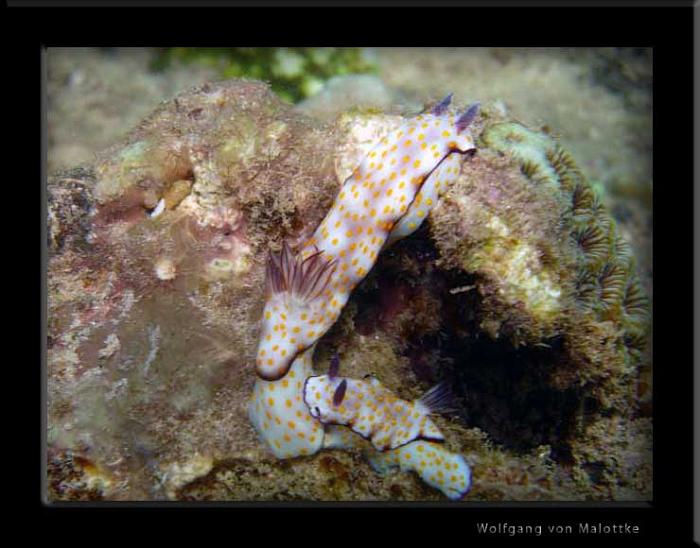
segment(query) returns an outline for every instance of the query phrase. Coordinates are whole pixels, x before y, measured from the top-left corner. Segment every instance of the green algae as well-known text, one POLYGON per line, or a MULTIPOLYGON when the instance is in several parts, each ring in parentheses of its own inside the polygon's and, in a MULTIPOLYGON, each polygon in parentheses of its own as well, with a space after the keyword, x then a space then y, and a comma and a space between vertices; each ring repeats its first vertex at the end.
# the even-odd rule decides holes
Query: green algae
POLYGON ((318 47, 314 48, 170 48, 162 51, 154 62, 154 68, 163 69, 174 62, 195 63, 217 69, 223 78, 251 78, 270 82, 272 89, 285 100, 295 103, 320 91, 327 80, 337 75, 372 73, 376 72, 378 67, 366 51, 360 48, 339 48, 318 47))

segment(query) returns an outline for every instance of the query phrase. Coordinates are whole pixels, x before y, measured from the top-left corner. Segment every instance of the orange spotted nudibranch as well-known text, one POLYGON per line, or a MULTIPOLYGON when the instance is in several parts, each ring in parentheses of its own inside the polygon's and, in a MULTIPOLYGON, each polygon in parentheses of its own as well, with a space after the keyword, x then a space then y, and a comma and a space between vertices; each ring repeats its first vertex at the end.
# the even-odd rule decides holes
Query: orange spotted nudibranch
POLYGON ((374 456, 369 459, 377 470, 399 469, 415 471, 428 483, 455 500, 465 494, 470 484, 470 468, 461 455, 450 453, 442 443, 444 438, 428 415, 441 409, 443 389, 434 389, 414 403, 396 398, 376 380, 339 379, 337 374, 314 376, 312 360, 316 343, 335 322, 354 288, 363 280, 384 248, 415 231, 425 220, 443 192, 459 175, 460 157, 476 150, 468 127, 478 111, 478 103, 471 106, 460 117, 448 114, 451 94, 429 111, 409 120, 378 142, 340 189, 332 207, 311 238, 295 254, 285 241, 280 252, 269 256, 266 271, 266 298, 256 359, 257 381, 247 409, 253 426, 278 459, 313 454, 323 448, 352 448, 369 440, 374 456))
POLYGON ((331 424, 347 426, 353 431, 371 442, 375 449, 382 451, 397 448, 415 440, 444 441, 444 437, 429 416, 443 410, 446 399, 446 384, 437 385, 418 400, 409 401, 398 398, 377 379, 371 376, 361 380, 340 377, 331 373, 327 375, 311 376, 306 380, 303 399, 312 417, 324 424, 331 424))
POLYGON ((475 151, 474 141, 468 127, 478 111, 478 104, 471 105, 461 116, 449 115, 450 95, 430 111, 408 120, 399 128, 380 140, 342 186, 330 210, 311 238, 305 242, 298 254, 294 255, 286 243, 279 254, 269 256, 267 270, 267 299, 263 312, 261 335, 256 358, 256 370, 259 377, 269 381, 278 380, 285 376, 296 356, 316 343, 335 322, 353 290, 371 269, 383 247, 410 234, 417 229, 437 202, 439 195, 459 174, 459 156, 475 151))

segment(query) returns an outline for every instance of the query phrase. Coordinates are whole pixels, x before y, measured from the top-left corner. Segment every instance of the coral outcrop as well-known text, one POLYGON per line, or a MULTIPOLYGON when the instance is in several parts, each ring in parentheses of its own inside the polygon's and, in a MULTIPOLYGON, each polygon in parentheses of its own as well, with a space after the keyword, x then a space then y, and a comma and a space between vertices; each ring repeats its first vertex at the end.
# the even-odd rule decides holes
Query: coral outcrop
MULTIPOLYGON (((351 111, 332 123, 315 122, 285 105, 262 83, 241 80, 199 87, 162 105, 122 142, 99 155, 96 162, 54 175, 48 185, 48 392, 49 498, 53 500, 251 499, 438 500, 442 496, 405 472, 379 476, 358 452, 333 451, 282 461, 265 451, 249 423, 246 408, 255 380, 254 365, 264 299, 264 267, 268 250, 278 251, 282 240, 299 243, 308 238, 328 212, 339 187, 378 136, 400 124, 401 117, 351 111)), ((434 419, 455 452, 463 454, 473 469, 472 500, 648 498, 651 486, 648 411, 638 405, 649 384, 640 367, 649 363, 647 302, 634 273, 634 259, 571 157, 549 135, 518 125, 487 108, 473 130, 478 150, 419 231, 383 252, 315 351, 317 365, 338 351, 347 377, 373 374, 402 399, 415 400, 434 382, 446 379, 461 396, 459 413, 434 419)))

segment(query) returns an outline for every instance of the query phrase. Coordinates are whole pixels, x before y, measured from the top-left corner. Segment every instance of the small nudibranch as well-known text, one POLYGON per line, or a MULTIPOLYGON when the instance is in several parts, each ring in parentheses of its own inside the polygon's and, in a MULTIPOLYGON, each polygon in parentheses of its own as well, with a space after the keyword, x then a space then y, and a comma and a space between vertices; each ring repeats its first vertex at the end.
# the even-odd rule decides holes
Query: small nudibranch
POLYGON ((354 432, 369 440, 377 451, 384 451, 397 448, 415 440, 444 441, 444 437, 432 420, 430 414, 444 410, 447 399, 447 389, 445 384, 437 385, 418 400, 408 401, 396 397, 375 378, 371 377, 359 380, 331 375, 310 376, 304 385, 303 398, 312 417, 322 423, 347 426, 354 432))
POLYGON ((269 260, 267 276, 268 298, 264 309, 261 336, 256 363, 258 376, 267 380, 278 380, 284 376, 298 353, 310 347, 333 325, 353 290, 369 272, 390 236, 392 242, 415 231, 437 202, 438 194, 457 177, 459 169, 458 155, 475 151, 474 140, 467 128, 476 115, 478 103, 456 119, 447 112, 451 95, 429 112, 408 120, 399 128, 380 140, 342 186, 330 210, 313 235, 303 246, 296 258, 285 244, 279 256, 272 255, 269 260))
POLYGON ((322 446, 324 435, 324 426, 311 416, 302 398, 304 380, 313 374, 312 361, 313 347, 297 356, 285 377, 277 381, 268 381, 258 378, 248 407, 249 417, 257 432, 277 458, 289 458, 315 454, 322 446))

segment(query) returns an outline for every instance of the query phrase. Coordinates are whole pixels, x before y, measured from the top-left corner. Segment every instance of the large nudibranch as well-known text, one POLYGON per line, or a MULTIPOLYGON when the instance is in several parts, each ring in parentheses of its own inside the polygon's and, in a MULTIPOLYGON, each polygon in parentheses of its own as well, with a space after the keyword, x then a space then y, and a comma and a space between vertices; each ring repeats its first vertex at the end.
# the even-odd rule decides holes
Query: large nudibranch
POLYGON ((438 193, 456 179, 459 172, 458 153, 465 154, 475 150, 474 139, 466 129, 476 114, 478 105, 474 105, 458 118, 447 114, 449 97, 428 113, 418 116, 384 138, 370 152, 353 174, 346 180, 329 212, 313 235, 304 245, 299 257, 294 257, 286 242, 279 257, 271 256, 267 273, 268 298, 263 313, 263 322, 256 363, 258 376, 267 380, 278 380, 287 373, 296 355, 318 340, 334 323, 356 285, 365 277, 376 261, 378 254, 391 236, 391 241, 407 236, 417 229, 437 202, 438 193))
POLYGON ((258 377, 249 407, 251 421, 260 435, 277 457, 286 458, 312 454, 325 447, 351 448, 366 442, 358 433, 373 441, 373 465, 381 471, 397 467, 418 472, 423 479, 452 498, 460 498, 470 486, 469 467, 461 456, 449 453, 441 442, 443 437, 428 415, 437 409, 437 391, 417 402, 398 400, 376 380, 362 381, 314 376, 312 361, 316 343, 335 322, 353 290, 369 272, 383 249, 418 229, 438 200, 439 194, 459 176, 460 156, 475 151, 474 139, 467 128, 477 113, 478 104, 474 104, 458 117, 448 114, 451 95, 428 112, 409 120, 399 128, 380 140, 341 187, 332 207, 313 235, 295 255, 285 241, 279 254, 270 254, 266 274, 266 296, 256 363, 258 377), (354 415, 365 408, 352 408, 349 415, 334 406, 334 400, 360 401, 366 395, 388 403, 375 411, 391 421, 388 430, 377 430, 369 415, 354 415), (335 413, 310 412, 304 400, 305 388, 313 400, 316 393, 335 396, 324 402, 324 409, 335 413))

